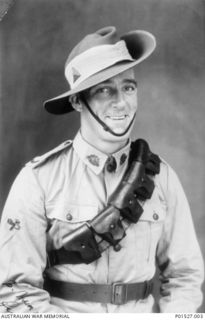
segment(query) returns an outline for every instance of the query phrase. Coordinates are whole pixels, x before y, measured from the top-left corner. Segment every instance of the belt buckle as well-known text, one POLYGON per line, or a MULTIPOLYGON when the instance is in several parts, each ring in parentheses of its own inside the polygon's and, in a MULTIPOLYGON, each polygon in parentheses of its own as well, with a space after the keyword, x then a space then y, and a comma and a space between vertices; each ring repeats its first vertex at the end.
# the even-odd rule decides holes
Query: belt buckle
POLYGON ((148 294, 152 293, 153 287, 153 282, 151 281, 146 281, 146 286, 144 294, 144 299, 145 299, 150 295, 148 294))
POLYGON ((118 282, 112 284, 112 290, 111 303, 117 305, 121 305, 126 303, 127 301, 127 284, 122 283, 118 282))

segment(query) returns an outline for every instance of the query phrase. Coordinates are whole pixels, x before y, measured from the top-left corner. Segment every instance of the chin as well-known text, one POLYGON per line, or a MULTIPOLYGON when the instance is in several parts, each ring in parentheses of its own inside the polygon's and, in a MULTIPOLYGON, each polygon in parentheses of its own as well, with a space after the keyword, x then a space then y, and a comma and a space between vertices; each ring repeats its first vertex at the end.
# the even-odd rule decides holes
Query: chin
MULTIPOLYGON (((124 141, 128 139, 130 135, 130 129, 127 133, 121 136, 116 136, 110 133, 111 132, 106 132, 106 135, 105 139, 108 143, 109 140, 111 142, 115 142, 124 141)), ((115 130, 114 133, 119 134, 123 134, 123 133, 126 129, 124 130, 115 130)))
MULTIPOLYGON (((130 122, 126 123, 128 124, 121 126, 123 125, 119 126, 115 126, 109 128, 116 134, 122 134, 128 129, 130 122)), ((131 130, 133 126, 133 124, 131 127, 125 135, 130 135, 131 130)))
POLYGON ((127 130, 127 125, 126 127, 120 128, 113 128, 112 131, 117 134, 121 134, 127 130))

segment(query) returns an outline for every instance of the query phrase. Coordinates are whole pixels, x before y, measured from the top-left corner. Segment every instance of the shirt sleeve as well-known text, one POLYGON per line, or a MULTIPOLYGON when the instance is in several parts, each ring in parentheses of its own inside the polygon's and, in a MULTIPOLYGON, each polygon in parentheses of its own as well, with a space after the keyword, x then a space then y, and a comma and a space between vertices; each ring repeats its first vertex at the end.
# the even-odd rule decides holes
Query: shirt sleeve
POLYGON ((46 266, 46 232, 47 224, 44 206, 44 193, 39 184, 35 176, 31 167, 27 166, 18 175, 11 189, 3 211, 0 228, 0 312, 53 312, 58 313, 64 311, 50 303, 50 296, 43 288, 43 273, 46 266))
POLYGON ((167 214, 163 229, 163 233, 158 246, 157 255, 158 264, 161 272, 160 277, 161 279, 160 298, 159 302, 160 312, 196 312, 202 302, 202 294, 201 287, 204 277, 204 268, 202 256, 197 239, 188 202, 180 182, 175 172, 168 166, 167 167, 166 187, 164 187, 166 195, 167 210, 167 214))

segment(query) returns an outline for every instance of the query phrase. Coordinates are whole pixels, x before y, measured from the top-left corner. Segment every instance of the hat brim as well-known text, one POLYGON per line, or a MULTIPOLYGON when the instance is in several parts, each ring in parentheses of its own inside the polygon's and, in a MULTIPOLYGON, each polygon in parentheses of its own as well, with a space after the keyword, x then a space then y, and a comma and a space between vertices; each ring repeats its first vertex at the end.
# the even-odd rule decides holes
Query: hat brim
POLYGON ((64 114, 70 112, 74 110, 68 98, 72 95, 85 90, 98 84, 131 68, 140 63, 148 57, 154 50, 156 46, 156 41, 154 36, 150 33, 146 31, 142 30, 135 30, 137 31, 132 31, 122 36, 121 39, 125 41, 129 52, 132 57, 135 61, 122 61, 115 64, 91 76, 82 82, 74 89, 72 89, 58 96, 48 100, 44 102, 44 106, 46 110, 50 113, 58 115, 59 114, 64 114))

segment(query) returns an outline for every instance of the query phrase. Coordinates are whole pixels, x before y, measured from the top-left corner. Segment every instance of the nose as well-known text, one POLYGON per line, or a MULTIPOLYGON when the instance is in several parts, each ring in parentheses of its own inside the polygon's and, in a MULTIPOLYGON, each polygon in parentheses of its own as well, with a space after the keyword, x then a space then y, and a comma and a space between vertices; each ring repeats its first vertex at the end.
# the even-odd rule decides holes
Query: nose
POLYGON ((112 102, 112 106, 115 108, 121 108, 125 106, 126 104, 126 102, 124 94, 121 90, 116 90, 115 94, 113 96, 112 102))

